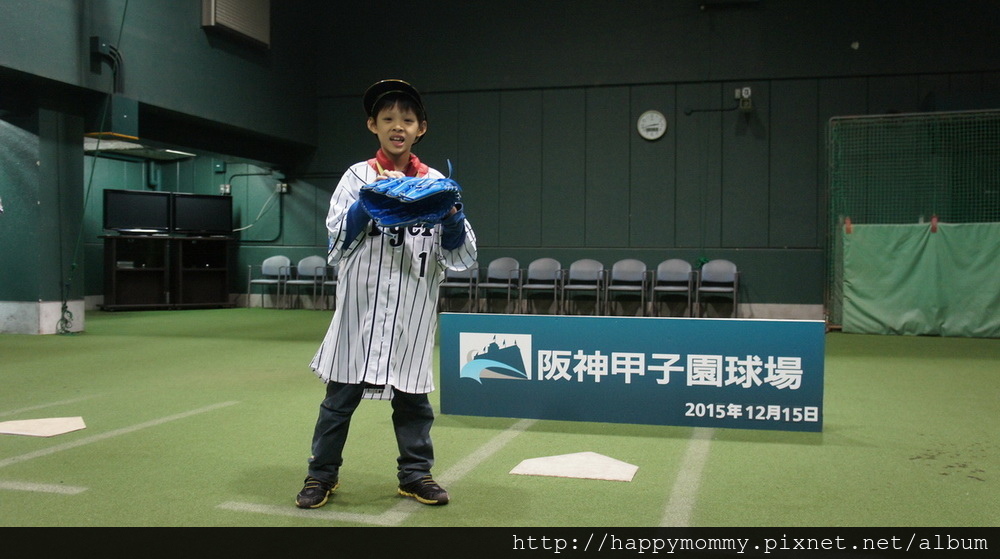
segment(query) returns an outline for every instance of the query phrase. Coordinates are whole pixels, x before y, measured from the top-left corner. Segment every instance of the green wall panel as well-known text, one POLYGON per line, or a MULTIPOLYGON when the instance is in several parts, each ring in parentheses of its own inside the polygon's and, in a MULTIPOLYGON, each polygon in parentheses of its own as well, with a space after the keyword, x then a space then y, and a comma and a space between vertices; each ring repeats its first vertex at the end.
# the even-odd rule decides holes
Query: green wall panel
POLYGON ((770 139, 768 88, 757 82, 730 82, 722 85, 722 97, 719 102, 721 107, 730 109, 722 113, 721 144, 722 153, 721 186, 721 246, 735 248, 764 248, 768 246, 769 168, 768 152, 770 139), (736 104, 734 89, 751 86, 751 101, 754 108, 749 112, 731 110, 736 104))
POLYGON ((307 175, 336 176, 337 181, 350 165, 358 161, 372 157, 378 147, 377 141, 366 127, 366 120, 360 99, 360 91, 357 97, 347 98, 320 98, 317 119, 322 138, 306 172, 307 175))
MULTIPOLYGON (((428 132, 414 150, 421 160, 446 175, 448 174, 448 161, 452 162, 453 170, 452 176, 464 189, 463 174, 474 166, 471 161, 463 160, 459 142, 459 113, 458 108, 459 94, 432 94, 424 97, 425 107, 428 113, 428 132)), ((378 146, 373 141, 373 150, 378 146)))
POLYGON ((630 149, 629 177, 630 195, 629 246, 646 248, 675 246, 676 240, 677 187, 676 182, 676 87, 671 85, 638 86, 631 89, 630 106, 630 120, 622 125, 629 127, 630 149), (652 141, 646 140, 639 136, 635 126, 640 115, 647 110, 659 110, 667 119, 668 130, 660 139, 652 141))
POLYGON ((627 246, 629 238, 629 214, 631 202, 629 192, 629 143, 630 131, 629 89, 624 87, 592 88, 587 90, 586 123, 586 158, 584 162, 586 193, 586 229, 584 233, 585 246, 592 247, 627 246))
POLYGON ((905 76, 881 76, 873 77, 868 80, 868 112, 872 114, 905 113, 919 111, 923 98, 921 92, 919 75, 907 75, 905 76))
MULTIPOLYGON (((474 18, 435 2, 405 3, 425 23, 446 21, 460 33, 428 36, 407 59, 374 66, 364 26, 323 33, 348 18, 362 20, 405 4, 344 6, 319 0, 272 3, 272 48, 261 50, 199 28, 200 0, 165 2, 94 2, 10 0, 0 26, 8 46, 0 50, 0 116, 16 91, 18 102, 37 109, 55 96, 65 104, 57 121, 83 115, 112 82, 107 64, 91 65, 86 39, 93 34, 120 39, 126 66, 125 95, 138 99, 145 129, 216 148, 276 155, 318 147, 309 162, 288 178, 292 193, 272 199, 276 178, 232 176, 251 167, 232 164, 225 174, 214 173, 211 157, 151 165, 101 161, 73 172, 65 159, 68 139, 17 165, 42 159, 45 177, 81 176, 88 189, 45 204, 69 211, 74 197, 83 196, 87 293, 100 293, 99 241, 102 188, 150 188, 151 170, 160 190, 216 193, 221 182, 231 183, 239 226, 261 220, 243 234, 239 260, 244 263, 280 251, 304 255, 326 248, 323 220, 331 191, 348 165, 371 156, 378 144, 364 126, 359 95, 370 82, 393 75, 415 80, 430 110, 430 132, 415 152, 444 173, 451 159, 484 253, 507 250, 526 255, 559 250, 568 256, 637 254, 650 261, 678 250, 696 258, 718 251, 739 255, 750 269, 746 287, 760 302, 820 301, 823 281, 812 278, 813 258, 826 242, 825 122, 832 116, 941 108, 975 108, 996 99, 998 47, 989 26, 970 25, 1000 16, 996 1, 974 0, 957 9, 944 2, 918 1, 900 9, 872 0, 840 6, 778 0, 725 10, 701 10, 698 4, 659 6, 639 25, 629 18, 648 2, 625 0, 621 5, 585 0, 570 14, 558 6, 541 7, 543 17, 524 20, 503 1, 474 18), (647 143, 635 134, 635 118, 648 107, 666 113, 671 127, 661 140, 647 143), (748 116, 732 111, 734 87, 753 86, 754 111, 748 116), (545 23, 558 13, 564 24, 556 29, 545 23)), ((0 194, 9 207, 4 226, 24 217, 20 192, 0 194)), ((0 251, 0 259, 19 255, 20 246, 0 251)))
POLYGON ((38 222, 40 209, 39 204, 40 170, 38 165, 40 144, 37 127, 37 118, 21 120, 16 124, 0 119, 0 195, 5 211, 0 216, 0 238, 4 241, 0 249, 0 270, 4 270, 0 278, 0 301, 37 301, 39 273, 37 249, 39 240, 38 222))
POLYGON ((541 99, 542 115, 541 148, 543 160, 541 172, 542 196, 541 246, 560 247, 583 245, 586 223, 586 200, 584 192, 586 171, 583 164, 586 154, 585 132, 587 124, 581 116, 586 111, 586 94, 582 89, 544 91, 541 99))
POLYGON ((770 181, 768 216, 768 247, 811 247, 820 246, 816 228, 820 201, 818 185, 819 147, 816 141, 820 130, 816 122, 817 106, 817 86, 814 80, 773 81, 770 91, 771 105, 782 109, 770 112, 771 136, 769 159, 770 181))
POLYGON ((501 219, 502 243, 511 246, 537 246, 541 243, 542 203, 542 173, 543 157, 541 148, 542 136, 541 91, 518 91, 500 93, 499 161, 499 181, 500 195, 498 209, 501 219))
POLYGON ((0 301, 36 302, 61 300, 64 296, 75 299, 84 295, 83 260, 77 258, 84 204, 82 183, 83 143, 83 118, 44 108, 0 120, 0 197, 3 201, 4 211, 0 216, 0 238, 4 241, 0 251, 0 301))
POLYGON ((720 101, 723 87, 719 84, 682 84, 677 87, 678 105, 679 110, 676 127, 677 141, 677 178, 676 247, 712 247, 721 245, 721 142, 720 133, 722 118, 720 101))
POLYGON ((459 159, 462 163, 461 184, 466 185, 462 196, 467 199, 470 210, 475 217, 474 225, 478 242, 483 245, 490 246, 505 245, 505 220, 511 217, 501 215, 500 168, 500 143, 497 131, 500 127, 500 93, 468 93, 461 97, 458 104, 459 125, 458 132, 459 159))
POLYGON ((314 185, 304 182, 299 182, 292 185, 289 193, 282 196, 284 201, 284 228, 283 243, 287 245, 297 245, 313 247, 327 247, 327 239, 325 223, 329 202, 329 196, 314 185))
POLYGON ((860 0, 821 2, 797 0, 762 0, 755 2, 727 2, 623 0, 577 0, 573 2, 533 2, 528 12, 523 3, 502 0, 477 4, 474 10, 455 9, 454 4, 437 0, 385 0, 378 3, 354 2, 322 2, 323 22, 338 31, 320 43, 320 91, 347 95, 391 72, 420 77, 426 88, 453 91, 575 87, 600 84, 691 83, 752 78, 797 79, 801 77, 966 72, 996 69, 995 26, 984 23, 1000 20, 1000 4, 994 0, 964 0, 960 2, 860 0), (371 21, 383 14, 406 9, 414 29, 448 29, 447 33, 424 37, 406 57, 371 64, 370 29, 363 25, 341 25, 346 21, 371 21), (705 4, 716 4, 714 9, 701 9, 705 4))

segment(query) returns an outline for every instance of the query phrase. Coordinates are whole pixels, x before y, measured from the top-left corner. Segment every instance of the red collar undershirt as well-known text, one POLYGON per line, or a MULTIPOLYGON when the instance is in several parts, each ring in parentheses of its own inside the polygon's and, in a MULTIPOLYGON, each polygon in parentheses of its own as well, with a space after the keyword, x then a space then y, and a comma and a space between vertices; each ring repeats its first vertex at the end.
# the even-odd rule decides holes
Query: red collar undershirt
MULTIPOLYGON (((428 165, 422 163, 416 155, 411 153, 407 167, 403 172, 406 176, 417 177, 428 174, 428 165)), ((375 158, 369 159, 368 164, 377 172, 395 170, 395 166, 392 161, 388 158, 380 148, 376 153, 375 158)))

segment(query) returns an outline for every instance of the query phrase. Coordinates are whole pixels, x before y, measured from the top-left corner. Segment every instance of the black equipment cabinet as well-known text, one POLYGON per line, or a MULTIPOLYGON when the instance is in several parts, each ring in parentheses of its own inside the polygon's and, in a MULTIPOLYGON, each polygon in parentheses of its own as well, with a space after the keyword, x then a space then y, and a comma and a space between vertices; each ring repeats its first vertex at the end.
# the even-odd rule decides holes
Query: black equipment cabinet
POLYGON ((169 238, 157 236, 104 236, 104 310, 169 308, 170 298, 169 238))
POLYGON ((182 237, 151 235, 108 235, 104 237, 104 310, 174 309, 231 307, 229 296, 232 239, 227 237, 182 237))
POLYGON ((209 237, 207 238, 177 238, 172 240, 173 272, 174 285, 173 290, 175 307, 179 307, 229 306, 229 254, 230 238, 209 237))

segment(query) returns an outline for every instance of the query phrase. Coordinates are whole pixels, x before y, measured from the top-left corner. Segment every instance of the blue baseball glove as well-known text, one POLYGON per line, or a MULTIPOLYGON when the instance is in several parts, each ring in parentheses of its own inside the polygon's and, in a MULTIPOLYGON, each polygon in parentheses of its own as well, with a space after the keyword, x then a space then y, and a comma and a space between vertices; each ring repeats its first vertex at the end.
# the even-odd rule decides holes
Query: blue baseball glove
POLYGON ((433 225, 439 223, 461 199, 461 188, 454 180, 447 178, 436 179, 412 177, 382 179, 361 187, 359 197, 362 206, 379 227, 403 227, 415 225, 433 225))

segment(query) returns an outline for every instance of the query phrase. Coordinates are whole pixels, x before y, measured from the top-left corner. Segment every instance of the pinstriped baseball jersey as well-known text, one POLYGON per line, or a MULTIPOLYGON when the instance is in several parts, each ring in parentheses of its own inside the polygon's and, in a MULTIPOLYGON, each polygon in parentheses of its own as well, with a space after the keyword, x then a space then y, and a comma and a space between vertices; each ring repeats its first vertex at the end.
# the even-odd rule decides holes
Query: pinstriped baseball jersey
MULTIPOLYGON (((387 384, 406 393, 427 393, 433 390, 432 355, 437 324, 437 306, 439 286, 445 269, 466 270, 475 264, 477 256, 475 235, 468 220, 464 220, 465 241, 452 251, 441 247, 442 226, 378 229, 371 220, 353 240, 346 237, 348 211, 357 200, 360 187, 374 181, 377 174, 367 162, 358 162, 345 173, 333 194, 326 223, 330 238, 329 263, 338 265, 337 306, 328 331, 310 366, 324 382, 387 384)), ((443 174, 430 168, 426 177, 441 178, 443 174)))

